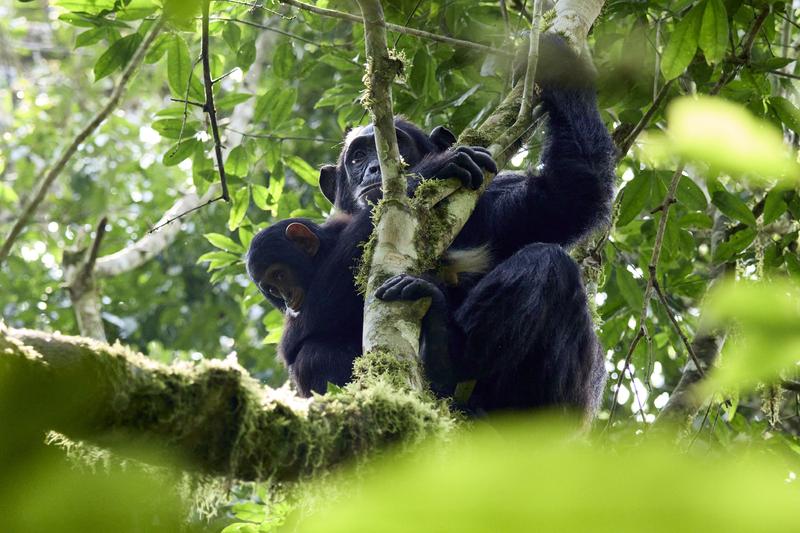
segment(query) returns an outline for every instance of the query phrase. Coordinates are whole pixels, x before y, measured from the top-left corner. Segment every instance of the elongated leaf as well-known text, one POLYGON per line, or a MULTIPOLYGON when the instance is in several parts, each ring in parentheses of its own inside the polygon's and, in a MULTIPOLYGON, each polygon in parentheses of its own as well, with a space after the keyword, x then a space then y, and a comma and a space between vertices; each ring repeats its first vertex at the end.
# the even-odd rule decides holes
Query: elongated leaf
POLYGON ((174 97, 182 99, 185 98, 192 66, 192 61, 190 60, 189 49, 187 44, 183 37, 177 34, 173 34, 171 40, 167 46, 167 67, 168 83, 174 97))
POLYGON ((632 221, 648 203, 651 195, 652 173, 643 173, 636 176, 630 181, 625 186, 621 192, 622 196, 616 224, 621 227, 632 221))
POLYGON ((133 33, 114 42, 98 59, 94 67, 95 81, 99 80, 107 76, 117 70, 125 66, 132 57, 142 41, 142 37, 137 33, 133 33))
POLYGON ((311 185, 316 187, 319 182, 319 172, 309 165, 306 161, 299 157, 294 155, 286 158, 285 162, 302 180, 311 185))
POLYGON ((785 98, 777 96, 774 96, 769 98, 770 107, 774 110, 778 117, 784 125, 796 133, 800 134, 800 111, 795 105, 785 98))
POLYGON ((783 198, 783 191, 777 189, 773 189, 766 195, 763 213, 763 223, 768 224, 778 219, 788 208, 786 203, 783 198))
POLYGON ((726 8, 722 0, 707 0, 705 4, 699 36, 699 44, 709 62, 718 62, 723 59, 728 45, 728 38, 729 28, 726 8))
POLYGON ((714 258, 714 262, 721 263, 730 260, 737 254, 745 250, 754 241, 757 234, 755 229, 751 228, 746 228, 732 235, 728 240, 720 244, 717 249, 714 258))
POLYGON ((698 4, 690 10, 688 14, 681 20, 677 24, 664 51, 661 62, 661 71, 666 79, 673 79, 681 75, 691 62, 696 52, 698 45, 698 41, 703 15, 703 4, 698 4))
POLYGON ((217 248, 234 253, 244 253, 245 250, 243 246, 227 236, 217 233, 208 233, 203 235, 211 244, 217 248))
POLYGON ((721 212, 730 218, 752 226, 756 226, 756 220, 754 215, 744 202, 730 192, 723 190, 719 190, 713 194, 712 201, 714 205, 718 207, 721 212))
POLYGON ((163 155, 163 164, 166 166, 173 166, 179 164, 179 163, 192 155, 198 147, 202 146, 200 142, 192 138, 181 142, 182 143, 174 145, 163 155))
POLYGON ((233 231, 238 228, 245 216, 249 205, 250 195, 250 191, 249 187, 242 187, 233 193, 232 198, 232 204, 229 216, 228 225, 229 230, 233 231))

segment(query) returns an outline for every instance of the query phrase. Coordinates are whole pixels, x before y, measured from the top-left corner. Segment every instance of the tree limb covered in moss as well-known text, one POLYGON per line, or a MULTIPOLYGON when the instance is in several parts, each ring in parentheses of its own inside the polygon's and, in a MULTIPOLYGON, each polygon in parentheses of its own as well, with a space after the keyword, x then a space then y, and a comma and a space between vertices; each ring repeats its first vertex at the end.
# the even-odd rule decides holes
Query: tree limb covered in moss
POLYGON ((313 474, 392 444, 411 444, 433 434, 446 432, 454 425, 448 411, 407 388, 403 388, 380 377, 382 366, 393 363, 375 359, 362 362, 357 370, 357 380, 341 393, 304 401, 285 390, 262 387, 239 366, 211 359, 196 365, 181 363, 165 366, 120 345, 113 346, 90 339, 8 328, 0 324, 0 414, 4 420, 19 419, 18 413, 26 412, 26 420, 4 437, 3 446, 21 437, 39 440, 50 429, 114 450, 146 443, 187 461, 200 471, 247 480, 265 479, 292 480, 313 474))
POLYGON ((146 52, 163 27, 163 20, 158 19, 145 37, 127 64, 108 101, 73 139, 63 151, 58 159, 46 172, 35 186, 35 190, 22 208, 17 220, 9 232, 0 248, 0 265, 4 262, 16 240, 40 205, 55 180, 59 176, 79 147, 105 120, 116 107, 124 94, 126 88, 144 57, 146 52))
MULTIPOLYGON (((375 129, 375 142, 381 171, 383 198, 378 213, 365 296, 364 321, 362 346, 365 352, 384 351, 416 362, 419 351, 420 322, 425 309, 405 303, 385 303, 375 299, 374 292, 390 276, 413 270, 416 266, 418 256, 414 238, 419 221, 412 210, 406 192, 406 182, 402 170, 392 110, 392 83, 403 67, 401 60, 391 56, 387 48, 383 10, 379 0, 358 0, 364 20, 367 61, 367 72, 364 78, 366 86, 364 105, 370 112, 375 129)), ((421 389, 422 381, 418 365, 410 365, 415 370, 407 377, 416 389, 421 389)))

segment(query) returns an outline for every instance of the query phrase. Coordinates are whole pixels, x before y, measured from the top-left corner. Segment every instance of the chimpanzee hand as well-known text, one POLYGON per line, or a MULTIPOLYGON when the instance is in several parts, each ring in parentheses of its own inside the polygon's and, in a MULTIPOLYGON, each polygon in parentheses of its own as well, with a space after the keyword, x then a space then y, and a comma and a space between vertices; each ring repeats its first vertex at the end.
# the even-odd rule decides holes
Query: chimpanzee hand
POLYGON ((426 375, 434 392, 441 397, 452 395, 456 381, 454 369, 449 353, 449 333, 447 315, 447 305, 443 292, 433 283, 425 279, 406 274, 402 274, 389 278, 375 292, 376 297, 385 301, 415 301, 425 297, 431 297, 432 303, 421 324, 420 355, 426 375))
POLYGON ((375 294, 377 298, 386 301, 415 301, 427 297, 431 297, 439 303, 444 301, 444 296, 440 289, 433 283, 424 279, 407 274, 401 274, 392 277, 385 281, 381 286, 377 288, 375 294))
MULTIPOLYGON (((466 187, 474 190, 479 188, 483 182, 485 171, 496 173, 497 167, 488 150, 482 147, 459 146, 445 151, 428 155, 417 165, 411 169, 408 173, 420 176, 424 179, 445 179, 456 178, 466 187)), ((412 180, 409 191, 410 195, 419 184, 419 180, 412 180)))

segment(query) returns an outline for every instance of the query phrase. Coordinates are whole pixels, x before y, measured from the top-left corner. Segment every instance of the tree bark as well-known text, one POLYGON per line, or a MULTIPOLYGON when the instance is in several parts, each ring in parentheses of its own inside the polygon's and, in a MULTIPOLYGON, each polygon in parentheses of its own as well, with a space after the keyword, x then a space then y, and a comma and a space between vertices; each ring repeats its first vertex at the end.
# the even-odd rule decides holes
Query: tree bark
MULTIPOLYGON (((44 432, 50 429, 112 449, 135 449, 137 445, 145 445, 186 461, 199 471, 246 480, 290 480, 308 476, 391 444, 408 445, 451 428, 454 424, 445 408, 420 398, 415 391, 353 383, 345 393, 301 400, 287 390, 262 387, 236 364, 209 359, 198 365, 176 364, 165 366, 120 345, 111 346, 91 339, 8 328, 0 325, 0 420, 15 420, 15 427, 4 428, 10 433, 0 440, 0 451, 23 435, 40 443, 44 432)), ((24 443, 15 451, 24 452, 24 443)))

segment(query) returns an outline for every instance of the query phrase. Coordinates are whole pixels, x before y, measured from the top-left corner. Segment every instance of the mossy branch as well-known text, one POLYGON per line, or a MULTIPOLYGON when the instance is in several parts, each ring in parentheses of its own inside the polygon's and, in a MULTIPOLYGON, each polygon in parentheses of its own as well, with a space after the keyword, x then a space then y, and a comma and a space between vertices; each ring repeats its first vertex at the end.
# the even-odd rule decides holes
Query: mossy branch
POLYGON ((378 355, 359 362, 356 381, 340 393, 303 401, 286 390, 262 387, 237 365, 210 359, 196 365, 181 363, 165 366, 118 344, 113 346, 86 338, 47 334, 30 330, 10 329, 0 324, 0 419, 22 421, 7 429, 0 450, 15 442, 21 450, 26 437, 41 442, 45 431, 50 429, 115 450, 140 443, 158 447, 188 461, 201 471, 248 480, 264 479, 289 480, 304 477, 393 444, 411 444, 433 434, 447 432, 454 424, 447 410, 407 388, 385 381, 383 369, 397 364, 378 355), (18 413, 26 413, 23 421, 18 413))

